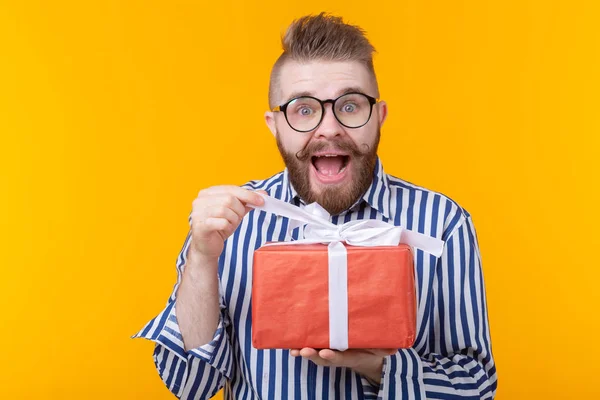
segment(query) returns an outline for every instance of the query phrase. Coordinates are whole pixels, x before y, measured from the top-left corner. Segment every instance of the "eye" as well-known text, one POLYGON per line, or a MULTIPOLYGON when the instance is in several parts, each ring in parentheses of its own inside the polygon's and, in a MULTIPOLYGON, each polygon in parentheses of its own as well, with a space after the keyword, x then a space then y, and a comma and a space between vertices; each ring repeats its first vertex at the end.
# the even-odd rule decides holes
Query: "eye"
POLYGON ((309 116, 313 114, 314 112, 310 107, 306 106, 302 106, 296 111, 302 116, 309 116))
POLYGON ((353 103, 347 103, 342 106, 341 111, 347 113, 352 113, 356 111, 357 109, 357 105, 353 103))

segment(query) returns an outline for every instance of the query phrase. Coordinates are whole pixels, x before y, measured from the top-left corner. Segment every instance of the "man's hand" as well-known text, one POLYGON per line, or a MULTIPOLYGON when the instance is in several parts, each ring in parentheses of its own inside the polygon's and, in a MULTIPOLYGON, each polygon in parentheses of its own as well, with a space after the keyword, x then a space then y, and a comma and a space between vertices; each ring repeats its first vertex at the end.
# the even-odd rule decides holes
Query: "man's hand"
POLYGON ((264 200, 258 193, 267 193, 264 191, 254 192, 235 186, 215 186, 200 191, 197 198, 193 202, 193 209, 191 214, 192 222, 192 240, 190 251, 202 259, 218 259, 223 249, 225 240, 237 229, 243 218, 251 209, 248 204, 259 206, 263 204, 264 200))
POLYGON ((301 356, 310 360, 318 365, 325 366, 346 367, 351 369, 375 383, 379 383, 381 379, 383 360, 385 357, 396 353, 397 349, 350 349, 343 352, 329 349, 318 350, 310 348, 305 348, 301 349, 292 349, 290 354, 295 357, 301 356))
POLYGON ((181 283, 178 289, 176 307, 177 318, 186 350, 195 348, 210 342, 218 324, 219 317, 218 258, 223 250, 224 242, 237 228, 246 214, 250 209, 247 204, 262 205, 264 201, 260 194, 235 186, 216 186, 200 191, 198 196, 193 202, 193 209, 191 215, 191 241, 181 283))

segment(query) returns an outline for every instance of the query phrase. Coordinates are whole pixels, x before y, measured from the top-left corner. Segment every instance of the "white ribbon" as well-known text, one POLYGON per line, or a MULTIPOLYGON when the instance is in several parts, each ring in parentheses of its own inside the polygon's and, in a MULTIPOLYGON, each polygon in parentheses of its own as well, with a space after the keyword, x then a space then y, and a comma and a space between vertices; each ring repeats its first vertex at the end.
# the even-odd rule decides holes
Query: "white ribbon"
POLYGON ((351 221, 340 225, 336 225, 329 221, 330 215, 318 203, 313 203, 302 209, 293 205, 266 195, 260 194, 264 199, 264 206, 250 206, 254 208, 290 219, 289 228, 293 229, 304 224, 304 239, 287 242, 275 242, 267 245, 274 245, 328 243, 329 285, 329 324, 330 348, 344 351, 348 348, 348 306, 347 283, 347 255, 346 248, 342 242, 352 246, 396 246, 402 243, 420 249, 437 257, 441 256, 444 244, 442 240, 416 232, 379 220, 368 219, 351 221))
POLYGON ((328 282, 329 304, 329 348, 345 351, 348 347, 348 305, 347 272, 347 252, 345 246, 340 242, 333 242, 328 245, 328 282))

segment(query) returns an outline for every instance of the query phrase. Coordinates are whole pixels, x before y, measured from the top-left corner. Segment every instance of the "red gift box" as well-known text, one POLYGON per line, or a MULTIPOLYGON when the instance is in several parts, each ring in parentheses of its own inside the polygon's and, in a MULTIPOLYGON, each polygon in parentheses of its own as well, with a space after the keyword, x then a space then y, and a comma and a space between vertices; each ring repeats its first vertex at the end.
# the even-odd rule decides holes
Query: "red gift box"
MULTIPOLYGON (((296 349, 307 347, 319 349, 330 347, 329 322, 328 246, 324 244, 264 245, 254 252, 252 292, 252 345, 258 349, 296 349)), ((348 329, 348 348, 407 348, 413 345, 416 335, 416 297, 412 248, 405 244, 394 246, 361 247, 345 245, 347 253, 348 329)))

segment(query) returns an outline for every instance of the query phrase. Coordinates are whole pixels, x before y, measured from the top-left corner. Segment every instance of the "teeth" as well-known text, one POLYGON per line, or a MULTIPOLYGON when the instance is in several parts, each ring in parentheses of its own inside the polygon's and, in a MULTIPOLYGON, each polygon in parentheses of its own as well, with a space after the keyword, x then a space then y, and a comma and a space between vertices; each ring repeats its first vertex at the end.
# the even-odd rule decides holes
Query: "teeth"
POLYGON ((324 172, 319 171, 319 173, 323 174, 324 175, 330 176, 337 175, 343 172, 346 168, 346 166, 345 166, 336 173, 330 170, 327 174, 322 173, 324 172))
MULTIPOLYGON (((345 171, 348 165, 344 165, 339 171, 335 172, 330 170, 331 171, 326 172, 326 173, 319 170, 317 170, 321 175, 328 176, 332 176, 337 175, 345 171)), ((343 157, 343 155, 333 154, 322 154, 324 155, 314 156, 315 157, 343 157)))

